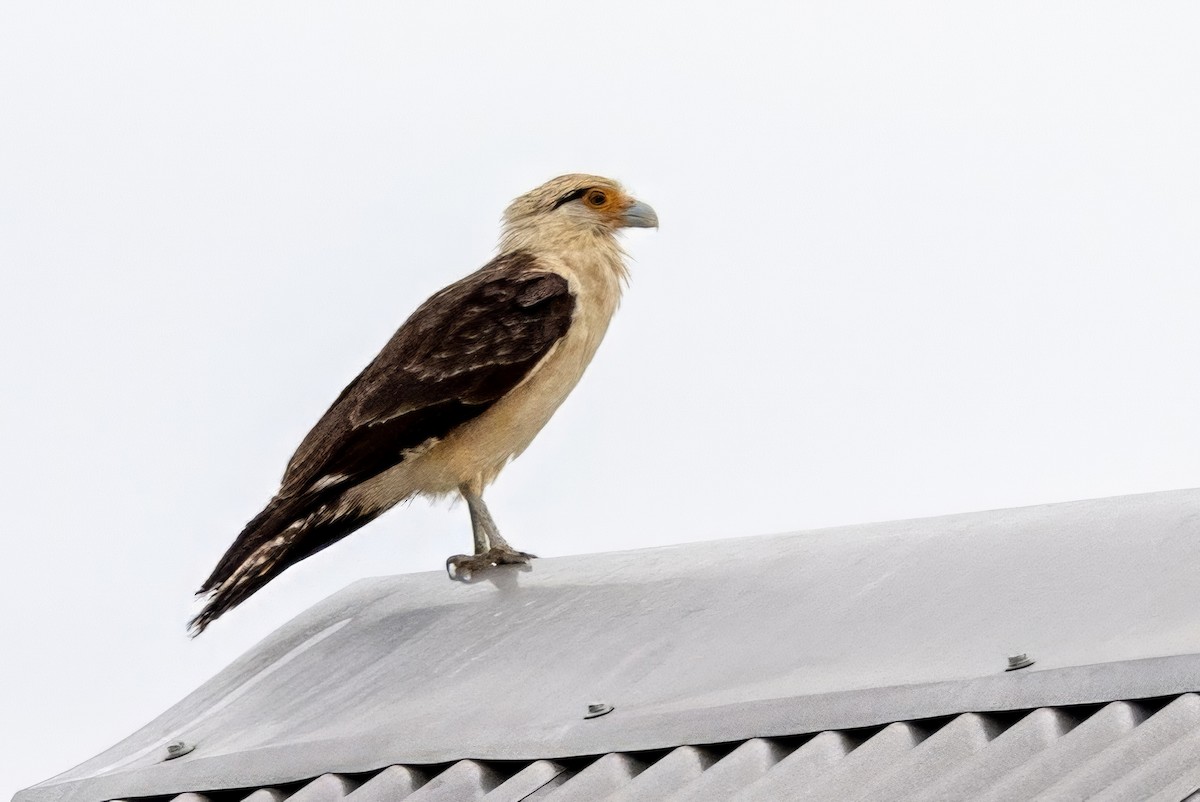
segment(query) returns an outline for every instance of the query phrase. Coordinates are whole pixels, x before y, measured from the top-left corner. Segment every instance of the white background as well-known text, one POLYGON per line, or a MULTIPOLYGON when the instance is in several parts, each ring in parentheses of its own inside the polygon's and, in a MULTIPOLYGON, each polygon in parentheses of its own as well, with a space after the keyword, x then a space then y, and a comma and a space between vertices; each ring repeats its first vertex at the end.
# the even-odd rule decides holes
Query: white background
POLYGON ((563 171, 610 174, 658 209, 663 228, 629 235, 633 282, 601 352, 571 400, 487 497, 515 546, 550 556, 1200 485, 1200 45, 1200 7, 1194 3, 659 3, 547 3, 7 3, 0 7, 0 651, 0 798, 82 761, 131 733, 289 618, 361 576, 432 570, 471 544, 465 508, 415 502, 289 572, 193 642, 184 637, 194 591, 242 525, 270 497, 291 451, 337 393, 425 296, 489 259, 501 210, 512 197, 563 171))

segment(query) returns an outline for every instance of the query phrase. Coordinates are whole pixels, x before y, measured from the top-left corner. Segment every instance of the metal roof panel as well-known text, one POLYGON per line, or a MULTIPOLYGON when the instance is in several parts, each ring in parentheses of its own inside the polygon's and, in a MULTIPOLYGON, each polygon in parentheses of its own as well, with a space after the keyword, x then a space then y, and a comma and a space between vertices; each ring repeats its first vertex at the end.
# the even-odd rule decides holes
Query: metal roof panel
MULTIPOLYGON (((1200 689, 1200 657, 1194 654, 1200 585, 1191 580, 1200 557, 1200 491, 1189 490, 632 551, 535 561, 532 570, 501 569, 472 584, 451 583, 440 572, 362 580, 298 617, 145 728, 93 760, 19 795, 21 802, 87 800, 235 787, 276 786, 325 774, 373 772, 390 765, 427 766, 464 760, 528 761, 738 742, 947 716, 1165 696, 1200 689), (162 763, 164 745, 179 738, 196 747, 188 755, 162 763), (1034 666, 1005 673, 1008 655, 1030 653, 1034 666), (587 703, 598 700, 616 707, 608 715, 585 719, 587 703)), ((874 751, 861 746, 830 767, 834 776, 850 771, 874 751)), ((901 753, 888 750, 882 762, 894 768, 901 753)), ((894 725, 913 736, 925 725, 894 725)), ((702 774, 718 777, 722 760, 702 774)))

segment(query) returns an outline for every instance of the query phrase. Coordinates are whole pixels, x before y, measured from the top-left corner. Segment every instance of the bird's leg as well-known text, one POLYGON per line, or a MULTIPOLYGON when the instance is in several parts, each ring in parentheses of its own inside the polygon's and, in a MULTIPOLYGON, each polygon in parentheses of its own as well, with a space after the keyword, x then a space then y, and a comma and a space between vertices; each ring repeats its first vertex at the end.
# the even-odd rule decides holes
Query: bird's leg
POLYGON ((475 550, 474 556, 456 555, 447 559, 447 571, 452 579, 470 579, 473 572, 504 564, 526 564, 537 555, 514 550, 501 535, 479 491, 465 483, 460 488, 460 492, 468 504, 472 525, 475 550))
POLYGON ((467 500, 473 532, 474 548, 475 555, 480 555, 486 552, 490 546, 490 530, 495 530, 495 524, 482 500, 481 496, 469 495, 463 491, 463 496, 467 500))

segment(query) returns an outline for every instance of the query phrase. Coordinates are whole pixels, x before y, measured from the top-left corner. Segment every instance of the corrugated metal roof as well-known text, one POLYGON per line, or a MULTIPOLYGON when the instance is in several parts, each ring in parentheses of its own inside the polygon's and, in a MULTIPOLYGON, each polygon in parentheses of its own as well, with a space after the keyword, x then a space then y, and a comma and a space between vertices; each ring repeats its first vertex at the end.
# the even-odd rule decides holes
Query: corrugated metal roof
MULTIPOLYGON (((947 719, 893 723, 881 728, 852 731, 827 731, 808 737, 774 739, 756 738, 733 744, 679 747, 665 752, 608 754, 597 757, 516 763, 463 760, 447 766, 390 766, 380 771, 349 776, 330 774, 296 785, 220 794, 220 799, 287 802, 388 802, 401 799, 416 802, 479 800, 486 802, 680 802, 810 800, 906 800, 912 802, 1030 800, 1183 800, 1200 788, 1200 699, 1193 693, 1167 699, 1074 708, 1042 708, 1017 714, 963 714, 947 719)), ((191 793, 173 797, 172 802, 216 802, 212 797, 191 793)))
MULTIPOLYGON (((532 570, 501 569, 468 586, 434 573, 363 580, 301 615, 138 733, 77 768, 18 795, 20 802, 99 800, 242 788, 296 788, 320 775, 340 775, 345 782, 388 781, 444 767, 418 794, 465 774, 486 783, 539 776, 567 787, 633 788, 658 776, 683 777, 723 754, 713 743, 737 746, 729 755, 672 791, 709 787, 707 799, 723 799, 720 781, 747 792, 760 780, 830 783, 827 799, 859 785, 850 768, 878 752, 872 777, 925 778, 956 772, 1000 743, 1015 712, 1039 709, 1065 732, 1081 705, 1178 696, 1200 689, 1200 582, 1200 491, 1191 490, 535 562, 532 570), (1024 651, 1036 661, 1030 668, 1006 673, 1007 657, 1024 651), (164 762, 166 744, 185 740, 195 750, 164 762), (592 700, 616 708, 598 719, 584 717, 592 700)), ((1136 726, 1130 760, 1148 765, 1190 742, 1190 728, 1147 750, 1136 726)), ((1081 754, 1053 766, 1084 770, 1092 783, 1108 769, 1081 754)))

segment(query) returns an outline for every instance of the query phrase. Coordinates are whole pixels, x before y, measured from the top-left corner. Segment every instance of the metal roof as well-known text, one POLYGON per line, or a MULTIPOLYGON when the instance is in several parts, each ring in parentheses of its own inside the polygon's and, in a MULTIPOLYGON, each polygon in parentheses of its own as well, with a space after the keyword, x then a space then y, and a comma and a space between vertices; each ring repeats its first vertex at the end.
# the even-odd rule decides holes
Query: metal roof
POLYGON ((1200 683, 1200 582, 1200 489, 540 561, 531 570, 505 569, 467 586, 433 573, 362 580, 296 618, 141 731, 77 768, 17 795, 20 802, 151 797, 220 789, 280 789, 270 798, 323 799, 356 787, 352 799, 373 799, 371 787, 429 779, 410 799, 540 798, 604 798, 731 798, 854 798, 960 798, 959 788, 1020 789, 1087 788, 1047 798, 1088 798, 1101 788, 1121 799, 1174 792, 1193 782, 1200 683), (164 762, 166 744, 180 739, 195 750, 164 762), (1027 652, 1035 664, 1007 673, 1007 658, 1027 652), (453 781, 475 790, 449 798, 434 793, 453 781), (585 718, 591 701, 615 708, 604 716, 585 718))
MULTIPOLYGON (((1200 697, 1187 693, 1163 703, 1118 702, 1082 708, 1042 708, 1017 715, 967 713, 945 720, 895 723, 862 731, 826 731, 810 737, 785 739, 755 738, 731 745, 685 746, 656 753, 611 753, 594 758, 507 763, 467 760, 434 767, 396 765, 361 775, 327 774, 308 782, 226 796, 258 802, 332 802, 346 798, 350 802, 463 802, 590 802, 685 802, 777 800, 972 800, 982 802, 1009 800, 1143 800, 1179 802, 1200 788, 1200 697)), ((203 802, 211 797, 191 793, 175 796, 171 802, 203 802)))

